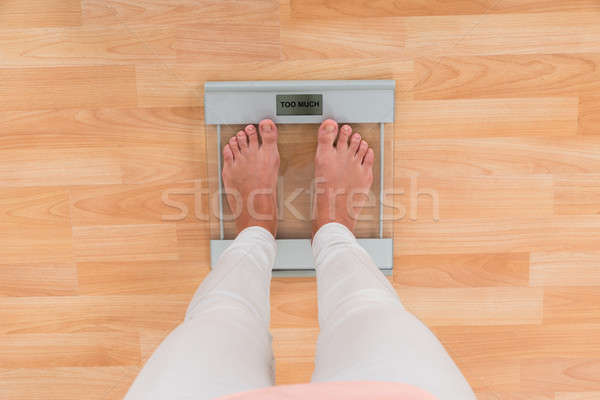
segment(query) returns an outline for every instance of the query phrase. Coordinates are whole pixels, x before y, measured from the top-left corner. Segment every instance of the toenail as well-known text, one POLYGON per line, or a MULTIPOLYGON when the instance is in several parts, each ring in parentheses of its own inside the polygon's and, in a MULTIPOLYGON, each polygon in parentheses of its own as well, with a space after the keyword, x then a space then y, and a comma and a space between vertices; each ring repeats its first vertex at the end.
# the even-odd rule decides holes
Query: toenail
POLYGON ((266 133, 267 133, 271 132, 272 128, 270 124, 267 123, 262 126, 262 130, 266 133))
POLYGON ((345 133, 348 133, 350 131, 350 127, 348 125, 344 125, 342 129, 343 129, 345 133))
POLYGON ((251 125, 247 127, 248 131, 253 132, 254 132, 255 129, 253 125, 251 125))
POLYGON ((325 131, 329 133, 330 133, 334 132, 335 128, 333 124, 327 124, 325 127, 325 131))

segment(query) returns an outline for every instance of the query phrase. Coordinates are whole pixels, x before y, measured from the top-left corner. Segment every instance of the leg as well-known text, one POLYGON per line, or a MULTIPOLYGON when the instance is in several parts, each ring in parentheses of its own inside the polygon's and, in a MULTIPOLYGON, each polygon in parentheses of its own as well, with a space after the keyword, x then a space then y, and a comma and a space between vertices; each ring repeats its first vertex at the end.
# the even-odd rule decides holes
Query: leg
MULTIPOLYGON (((249 126, 237 134, 224 151, 224 182, 226 190, 238 192, 243 203, 241 213, 236 222, 240 232, 234 242, 222 255, 217 264, 200 286, 189 305, 185 319, 160 345, 141 371, 126 396, 126 400, 157 399, 186 399, 203 400, 274 384, 273 359, 269 329, 269 292, 271 273, 276 251, 274 235, 276 231, 276 205, 274 201, 278 164, 276 140, 276 128, 272 121, 261 121, 262 146, 258 142, 256 128, 249 126), (253 189, 259 189, 261 196, 249 196, 253 189), (248 203, 250 198, 254 199, 251 207, 248 203)), ((232 210, 237 208, 231 203, 238 198, 227 196, 232 210)))
POLYGON ((271 337, 268 330, 269 322, 269 291, 271 272, 276 250, 274 239, 270 233, 259 227, 251 227, 240 233, 233 244, 223 253, 217 265, 199 287, 188 308, 185 319, 160 345, 148 361, 130 389, 126 399, 208 399, 245 390, 274 385, 271 337))
POLYGON ((339 193, 350 189, 354 185, 365 185, 370 188, 372 159, 368 150, 364 149, 362 161, 356 155, 360 150, 359 139, 355 139, 356 134, 351 137, 350 144, 339 148, 340 137, 343 143, 343 128, 336 148, 332 148, 333 139, 337 134, 337 125, 332 133, 328 133, 322 126, 317 157, 321 154, 322 159, 316 163, 316 174, 326 186, 320 191, 325 194, 316 203, 317 216, 313 244, 319 294, 319 320, 321 331, 318 342, 313 381, 375 380, 382 381, 396 381, 414 385, 427 391, 441 399, 475 400, 475 396, 460 371, 435 336, 415 317, 405 310, 391 285, 356 241, 351 231, 355 222, 353 210, 341 211, 333 218, 329 214, 330 204, 336 204, 326 197, 332 187, 339 193), (338 170, 340 161, 345 158, 344 164, 356 159, 359 166, 345 165, 345 176, 337 176, 329 170, 338 170), (337 220, 341 223, 329 223, 337 220))

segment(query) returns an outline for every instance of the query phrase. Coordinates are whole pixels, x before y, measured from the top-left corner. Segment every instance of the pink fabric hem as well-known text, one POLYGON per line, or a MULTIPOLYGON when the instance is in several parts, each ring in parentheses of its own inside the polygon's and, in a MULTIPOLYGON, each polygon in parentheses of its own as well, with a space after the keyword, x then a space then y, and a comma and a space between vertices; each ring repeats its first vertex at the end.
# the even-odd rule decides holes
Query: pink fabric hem
POLYGON ((276 386, 239 393, 219 398, 218 400, 307 400, 328 400, 333 399, 356 400, 376 399, 381 400, 438 400, 434 396, 416 387, 406 384, 394 382, 324 382, 304 384, 276 386))

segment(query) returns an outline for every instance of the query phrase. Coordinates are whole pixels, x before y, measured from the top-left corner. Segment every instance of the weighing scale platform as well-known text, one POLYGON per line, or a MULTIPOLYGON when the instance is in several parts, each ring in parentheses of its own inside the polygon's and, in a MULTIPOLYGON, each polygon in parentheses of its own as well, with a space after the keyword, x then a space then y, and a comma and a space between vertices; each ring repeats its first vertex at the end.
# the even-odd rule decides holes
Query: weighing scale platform
MULTIPOLYGON (((313 258, 310 243, 312 229, 311 208, 313 192, 314 164, 318 126, 325 118, 335 119, 340 125, 347 123, 366 140, 375 152, 374 180, 371 199, 363 210, 355 231, 360 244, 369 252, 378 267, 386 274, 390 274, 393 267, 393 208, 384 206, 392 202, 385 191, 393 189, 393 133, 395 80, 359 80, 355 81, 281 81, 205 82, 205 121, 207 125, 207 150, 209 190, 212 194, 221 192, 222 149, 229 139, 248 124, 256 124, 264 118, 271 118, 278 126, 278 145, 281 161, 278 188, 280 219, 277 237, 278 253, 273 270, 275 276, 304 276, 314 274, 313 258)), ((219 256, 235 237, 235 224, 226 217, 231 214, 224 196, 214 196, 221 201, 211 201, 211 265, 215 264, 219 256)))

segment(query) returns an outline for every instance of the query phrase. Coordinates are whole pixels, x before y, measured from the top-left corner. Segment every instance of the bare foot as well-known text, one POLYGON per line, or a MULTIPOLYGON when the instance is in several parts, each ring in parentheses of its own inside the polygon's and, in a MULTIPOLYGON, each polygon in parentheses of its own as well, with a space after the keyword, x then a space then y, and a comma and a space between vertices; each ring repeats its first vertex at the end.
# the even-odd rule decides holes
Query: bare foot
POLYGON ((275 236, 277 229, 277 196, 276 187, 280 160, 277 145, 277 128, 273 121, 266 119, 259 123, 260 138, 262 143, 259 143, 259 135, 254 125, 249 125, 232 137, 223 150, 224 163, 222 176, 228 203, 233 213, 239 215, 236 219, 236 226, 238 233, 249 226, 260 226, 268 230, 275 236))
POLYGON ((367 194, 373 181, 373 172, 374 152, 357 132, 352 135, 352 128, 348 125, 343 125, 338 134, 338 125, 334 120, 328 119, 321 124, 318 133, 318 142, 315 160, 315 181, 316 185, 315 208, 315 219, 313 225, 313 236, 322 225, 332 222, 337 222, 342 224, 352 231, 355 226, 357 217, 367 198, 367 194))

